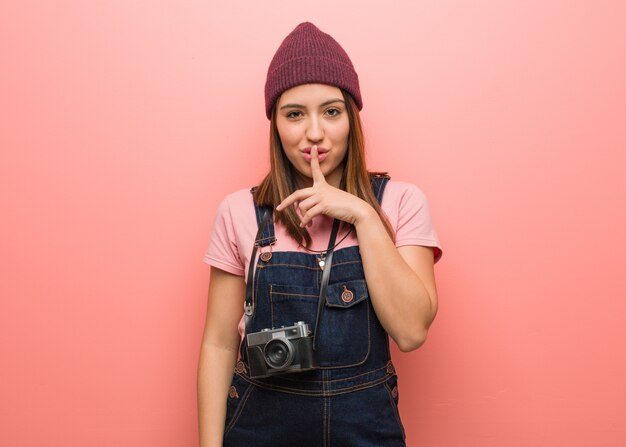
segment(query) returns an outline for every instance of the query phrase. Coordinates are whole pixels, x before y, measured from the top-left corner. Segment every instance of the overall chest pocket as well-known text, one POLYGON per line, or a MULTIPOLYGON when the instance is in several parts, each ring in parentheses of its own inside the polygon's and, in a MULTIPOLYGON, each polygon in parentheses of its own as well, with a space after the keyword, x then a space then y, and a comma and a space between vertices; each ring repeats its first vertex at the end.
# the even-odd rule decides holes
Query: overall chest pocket
MULTIPOLYGON (((317 356, 321 368, 333 368, 354 366, 363 363, 369 355, 371 343, 371 332, 370 313, 372 312, 366 282, 360 279, 328 284, 326 302, 323 308, 317 336, 317 356)), ((271 315, 273 327, 289 326, 298 321, 306 321, 314 331, 319 297, 319 289, 313 287, 273 284, 270 287, 271 315)))

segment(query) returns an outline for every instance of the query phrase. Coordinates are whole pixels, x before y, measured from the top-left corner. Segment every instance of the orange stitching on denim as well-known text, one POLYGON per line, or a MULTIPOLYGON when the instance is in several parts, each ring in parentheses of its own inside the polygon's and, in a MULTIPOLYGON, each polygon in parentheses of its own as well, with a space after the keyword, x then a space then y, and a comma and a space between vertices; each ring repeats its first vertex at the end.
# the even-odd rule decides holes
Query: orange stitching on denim
POLYGON ((346 378, 326 380, 315 380, 295 379, 291 377, 281 377, 281 380, 287 380, 295 382, 308 383, 320 383, 325 382, 329 383, 345 381, 353 380, 355 378, 374 373, 387 368, 387 363, 385 366, 352 376, 346 378))
MULTIPOLYGON (((396 420, 403 434, 403 437, 405 437, 405 432, 403 424, 402 424, 398 409, 395 401, 392 394, 393 394, 387 383, 388 382, 383 383, 383 384, 387 392, 396 420)), ((397 388, 397 383, 396 386, 397 388)))
POLYGON ((267 237, 265 237, 257 239, 256 241, 259 242, 270 239, 272 239, 275 237, 269 236, 267 237))
POLYGON ((225 439, 238 420, 242 413, 245 405, 248 399, 252 392, 254 385, 249 382, 248 389, 244 392, 244 396, 241 400, 239 404, 236 408, 232 418, 230 422, 226 428, 223 436, 225 439))
MULTIPOLYGON (((271 264, 265 265, 266 268, 275 267, 298 267, 316 271, 319 270, 319 266, 313 267, 305 265, 298 264, 278 263, 271 264)), ((333 267, 337 267, 339 266, 353 264, 362 262, 358 260, 354 260, 352 261, 348 261, 333 263, 333 267)), ((275 253, 281 253, 280 251, 275 253)))
POLYGON ((331 393, 332 396, 339 395, 347 394, 376 386, 388 379, 384 376, 374 381, 366 383, 364 386, 356 386, 338 390, 331 393))
MULTIPOLYGON (((389 378, 384 376, 380 378, 369 382, 368 382, 350 387, 343 388, 335 390, 319 393, 319 391, 306 393, 305 395, 321 397, 322 396, 330 397, 334 396, 347 394, 376 386, 377 386, 389 378)), ((291 391, 287 391, 282 389, 275 389, 276 391, 287 392, 293 394, 304 394, 300 392, 291 391)))
POLYGON ((371 330, 370 307, 368 304, 367 308, 367 312, 368 316, 367 315, 368 329, 368 349, 366 354, 362 361, 353 364, 347 365, 335 365, 324 367, 318 367, 321 369, 334 369, 351 367, 358 366, 366 362, 369 356, 371 349, 371 330))
MULTIPOLYGON (((324 447, 327 447, 327 423, 328 425, 327 412, 328 400, 325 396, 324 398, 324 402, 323 421, 323 443, 324 447)), ((326 395, 326 382, 324 381, 322 385, 323 385, 323 394, 326 395)), ((325 379, 326 375, 326 371, 323 371, 322 374, 323 379, 325 379)))
MULTIPOLYGON (((319 266, 315 267, 313 267, 297 264, 284 264, 272 263, 274 264, 270 264, 266 265, 267 268, 274 267, 282 266, 285 267, 285 266, 290 267, 299 267, 304 268, 310 270, 319 270, 319 266)), ((281 252, 276 252, 279 253, 281 252)))
POLYGON ((310 286, 295 284, 284 284, 276 282, 272 282, 275 288, 279 290, 284 289, 309 290, 312 290, 316 291, 316 295, 314 296, 317 296, 317 291, 319 287, 310 286))
POLYGON ((355 299, 354 298, 346 302, 342 297, 342 302, 346 304, 329 304, 327 300, 326 306, 330 307, 337 308, 348 308, 352 307, 368 298, 370 296, 366 293, 364 293, 364 294, 355 299))
POLYGON ((326 412, 327 400, 328 399, 324 398, 323 403, 323 428, 324 426, 323 433, 323 447, 327 447, 326 440, 327 442, 326 437, 326 412))
POLYGON ((328 406, 328 413, 326 417, 327 420, 326 425, 327 445, 329 447, 330 447, 330 443, 331 439, 330 434, 331 414, 330 398, 326 397, 325 399, 328 403, 327 408, 328 406))
POLYGON ((304 294, 296 293, 291 293, 275 292, 271 292, 275 295, 291 296, 308 297, 319 298, 319 296, 317 295, 304 294))
POLYGON ((328 396, 332 396, 346 394, 360 390, 370 388, 378 385, 388 380, 390 376, 386 375, 371 381, 349 387, 336 389, 328 392, 324 391, 320 392, 319 390, 301 390, 290 388, 277 386, 256 381, 245 376, 240 376, 245 380, 254 385, 260 388, 287 393, 289 394, 311 396, 315 397, 328 396))
POLYGON ((328 406, 327 425, 328 445, 330 447, 331 441, 331 404, 330 397, 327 397, 328 401, 328 406))

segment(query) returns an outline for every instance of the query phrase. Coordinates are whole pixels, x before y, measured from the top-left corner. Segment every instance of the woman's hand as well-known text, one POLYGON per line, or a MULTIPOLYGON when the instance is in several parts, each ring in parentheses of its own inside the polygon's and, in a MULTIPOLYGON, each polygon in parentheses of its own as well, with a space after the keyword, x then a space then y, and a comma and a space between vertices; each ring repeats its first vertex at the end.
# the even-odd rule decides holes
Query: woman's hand
POLYGON ((321 213, 337 219, 342 220, 354 225, 371 214, 374 210, 368 203, 352 194, 334 187, 327 183, 319 165, 317 146, 311 148, 311 163, 313 186, 297 190, 287 197, 275 208, 280 211, 293 203, 296 207, 296 212, 301 220, 300 227, 311 225, 311 220, 321 213))

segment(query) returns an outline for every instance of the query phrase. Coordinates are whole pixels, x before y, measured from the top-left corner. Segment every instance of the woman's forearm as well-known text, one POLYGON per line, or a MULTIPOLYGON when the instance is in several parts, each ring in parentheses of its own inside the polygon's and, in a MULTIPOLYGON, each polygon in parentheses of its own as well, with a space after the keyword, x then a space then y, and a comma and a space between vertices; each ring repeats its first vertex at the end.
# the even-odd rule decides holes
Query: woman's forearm
POLYGON ((385 329, 403 352, 417 348, 425 339, 427 330, 435 315, 436 310, 427 289, 419 276, 405 261, 386 231, 384 226, 378 215, 370 206, 355 223, 361 257, 371 299, 378 318, 385 329))
POLYGON ((198 368, 197 385, 198 412, 199 424, 200 447, 218 447, 222 446, 228 391, 231 383, 237 356, 237 351, 220 346, 208 344, 202 344, 198 368))

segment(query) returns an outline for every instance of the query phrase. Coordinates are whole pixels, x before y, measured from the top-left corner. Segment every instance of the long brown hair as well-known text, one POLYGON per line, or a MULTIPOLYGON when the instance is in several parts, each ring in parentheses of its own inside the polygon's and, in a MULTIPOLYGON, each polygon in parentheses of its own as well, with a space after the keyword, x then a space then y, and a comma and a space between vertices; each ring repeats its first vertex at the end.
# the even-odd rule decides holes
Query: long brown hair
MULTIPOLYGON (((308 230, 299 226, 300 220, 293 206, 288 207, 281 211, 276 211, 275 207, 297 189, 303 176, 292 166, 283 149, 276 123, 276 107, 274 107, 270 122, 270 171, 262 181, 254 193, 253 198, 254 202, 260 206, 273 206, 275 220, 282 223, 286 228, 287 232, 301 245, 304 240, 306 248, 310 247, 312 241, 308 230)), ((351 95, 345 91, 341 89, 348 113, 349 123, 348 149, 344 161, 344 166, 340 188, 364 200, 374 208, 381 219, 391 239, 395 241, 395 233, 371 188, 371 179, 376 176, 387 175, 387 172, 368 172, 365 163, 365 145, 359 111, 351 95)), ((349 225, 346 221, 341 224, 349 225)))

